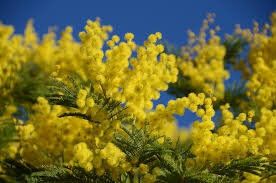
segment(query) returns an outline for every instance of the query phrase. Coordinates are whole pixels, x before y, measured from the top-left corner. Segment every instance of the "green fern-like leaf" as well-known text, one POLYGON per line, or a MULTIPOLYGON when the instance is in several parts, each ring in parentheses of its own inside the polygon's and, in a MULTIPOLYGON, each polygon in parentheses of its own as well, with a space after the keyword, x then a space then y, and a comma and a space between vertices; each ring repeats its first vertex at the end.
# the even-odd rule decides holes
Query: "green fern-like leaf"
POLYGON ((83 169, 79 167, 73 167, 71 168, 63 166, 47 166, 35 167, 29 164, 22 160, 7 159, 2 162, 2 165, 5 171, 5 177, 2 177, 2 180, 5 182, 36 183, 104 183, 115 183, 111 176, 107 173, 101 176, 99 176, 93 171, 88 172, 83 169))
MULTIPOLYGON (((70 77, 66 82, 55 80, 51 80, 47 86, 49 92, 44 95, 48 100, 50 104, 55 105, 60 105, 73 108, 78 109, 78 107, 76 103, 77 97, 79 90, 84 88, 88 88, 88 97, 92 97, 95 102, 95 104, 99 106, 100 110, 106 112, 108 120, 121 120, 122 123, 128 123, 133 121, 129 114, 125 113, 126 107, 120 102, 115 100, 110 97, 106 96, 104 87, 101 93, 96 93, 93 88, 91 81, 84 81, 80 78, 76 76, 77 77, 70 77)), ((92 119, 89 115, 79 112, 67 112, 58 116, 60 117, 75 116, 89 121, 95 123, 100 123, 102 122, 92 119)))
POLYGON ((16 135, 16 131, 15 124, 11 119, 6 119, 8 120, 0 120, 0 149, 4 148, 9 142, 17 140, 15 139, 16 135))
POLYGON ((226 49, 226 53, 224 59, 226 64, 230 64, 231 65, 235 64, 235 62, 239 56, 244 50, 244 49, 248 43, 247 42, 246 40, 240 37, 234 36, 230 36, 226 38, 226 39, 223 43, 226 49))
POLYGON ((246 172, 261 176, 264 174, 266 174, 270 176, 275 175, 276 165, 275 167, 275 162, 269 162, 268 160, 258 156, 251 156, 253 157, 248 157, 241 159, 232 160, 229 164, 225 165, 217 165, 212 168, 211 171, 212 172, 219 175, 224 175, 230 177, 242 177, 242 172, 246 172))

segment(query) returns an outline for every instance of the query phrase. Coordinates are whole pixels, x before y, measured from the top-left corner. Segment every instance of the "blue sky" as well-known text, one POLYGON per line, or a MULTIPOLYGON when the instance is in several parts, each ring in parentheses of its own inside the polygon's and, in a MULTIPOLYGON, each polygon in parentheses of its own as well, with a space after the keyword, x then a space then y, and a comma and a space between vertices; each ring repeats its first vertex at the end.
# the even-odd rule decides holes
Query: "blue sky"
MULTIPOLYGON (((235 24, 240 24, 244 27, 252 27, 253 19, 262 24, 269 21, 269 17, 272 12, 276 10, 276 0, 174 0, 139 0, 135 1, 129 0, 114 0, 110 1, 98 0, 49 0, 45 1, 25 0, 1 0, 0 13, 0 21, 6 24, 10 24, 14 26, 17 33, 22 33, 28 19, 34 19, 36 29, 40 36, 47 31, 49 26, 56 26, 58 31, 61 31, 65 26, 70 25, 74 28, 74 34, 76 38, 78 34, 83 28, 87 19, 94 19, 99 16, 102 20, 103 24, 109 24, 113 26, 115 34, 123 35, 127 32, 133 32, 135 35, 135 40, 140 44, 150 34, 158 31, 162 33, 164 39, 176 45, 181 45, 186 43, 186 31, 190 29, 197 32, 199 29, 203 20, 208 12, 216 13, 216 24, 221 27, 221 35, 232 32, 234 28, 235 24)), ((165 103, 170 97, 164 93, 161 97, 160 102, 165 103)), ((192 120, 191 114, 184 120, 186 124, 192 120)), ((183 118, 181 120, 183 125, 183 118)))
POLYGON ((251 27, 253 19, 261 23, 267 22, 269 16, 273 10, 276 10, 276 0, 174 0, 140 0, 136 1, 130 0, 112 0, 108 1, 100 0, 49 0, 45 1, 25 0, 1 0, 0 13, 0 20, 5 23, 14 25, 18 33, 23 31, 26 23, 29 18, 34 18, 36 29, 41 34, 47 32, 49 26, 57 26, 58 30, 62 30, 66 25, 70 25, 74 27, 76 37, 78 32, 81 31, 87 19, 94 19, 99 16, 105 24, 111 24, 114 28, 114 33, 122 35, 126 32, 131 32, 135 33, 137 42, 142 42, 148 34, 159 31, 163 33, 163 38, 177 45, 185 44, 187 29, 198 30, 205 15, 209 12, 217 14, 216 22, 221 28, 222 33, 226 32, 231 33, 235 24, 240 24, 246 27, 251 27))

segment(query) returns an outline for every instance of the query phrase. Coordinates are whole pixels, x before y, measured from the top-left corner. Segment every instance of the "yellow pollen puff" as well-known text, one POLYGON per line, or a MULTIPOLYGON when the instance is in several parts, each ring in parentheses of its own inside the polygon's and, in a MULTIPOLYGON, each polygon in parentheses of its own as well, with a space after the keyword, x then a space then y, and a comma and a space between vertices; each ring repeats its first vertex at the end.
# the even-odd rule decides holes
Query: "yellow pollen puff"
POLYGON ((148 39, 151 43, 155 43, 157 40, 158 39, 156 35, 154 34, 150 34, 152 35, 149 35, 148 39))
POLYGON ((107 40, 107 45, 111 48, 115 46, 115 42, 113 40, 109 40, 108 42, 107 40))
POLYGON ((244 113, 240 113, 238 117, 237 118, 238 120, 242 122, 246 120, 246 114, 244 113))
POLYGON ((82 89, 81 89, 78 94, 77 97, 76 103, 79 108, 83 108, 85 106, 87 94, 88 94, 86 90, 82 89))
POLYGON ((149 172, 149 168, 148 165, 142 163, 142 164, 139 165, 139 171, 141 174, 145 174, 149 172))
POLYGON ((207 105, 211 105, 212 103, 212 99, 208 98, 207 97, 204 101, 205 104, 207 105))
POLYGON ((204 109, 198 109, 196 113, 199 117, 202 117, 205 113, 204 109))
POLYGON ((91 108, 92 107, 93 107, 95 103, 92 97, 88 97, 90 98, 87 98, 86 102, 87 106, 91 108))
POLYGON ((162 33, 158 32, 155 33, 157 34, 155 34, 157 38, 158 39, 162 39, 162 33))
POLYGON ((118 43, 120 41, 120 37, 116 35, 115 35, 113 36, 112 37, 112 41, 115 41, 113 42, 118 43))
POLYGON ((93 154, 88 148, 86 143, 82 142, 74 146, 74 154, 73 161, 75 161, 79 166, 83 168, 87 171, 93 170, 92 169, 93 167, 92 162, 93 158, 93 154))
POLYGON ((124 37, 126 41, 132 41, 134 38, 134 34, 132 33, 126 33, 124 37))
POLYGON ((255 115, 255 111, 252 110, 248 112, 248 116, 249 118, 253 118, 255 115))

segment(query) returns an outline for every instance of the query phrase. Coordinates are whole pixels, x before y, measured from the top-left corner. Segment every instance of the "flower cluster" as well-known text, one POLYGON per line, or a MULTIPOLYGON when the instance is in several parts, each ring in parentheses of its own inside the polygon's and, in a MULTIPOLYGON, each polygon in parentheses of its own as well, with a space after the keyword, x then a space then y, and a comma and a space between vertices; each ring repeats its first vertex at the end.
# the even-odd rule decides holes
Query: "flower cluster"
MULTIPOLYGON (((203 179, 209 173, 213 177, 231 180, 236 177, 239 182, 273 182, 273 175, 267 175, 275 165, 265 166, 261 163, 248 166, 254 170, 248 170, 246 164, 241 167, 231 167, 233 161, 258 156, 263 157, 266 163, 275 162, 276 156, 276 79, 276 13, 272 17, 272 24, 260 32, 257 25, 253 31, 237 29, 236 36, 245 38, 249 43, 248 61, 240 65, 246 79, 245 92, 244 98, 230 98, 226 95, 224 82, 230 75, 225 66, 227 49, 217 34, 218 29, 209 29, 209 25, 213 20, 212 14, 205 20, 198 36, 190 31, 188 44, 184 47, 181 55, 169 54, 160 42, 162 35, 159 31, 149 35, 142 45, 135 43, 133 33, 126 33, 122 39, 117 35, 111 35, 112 26, 101 25, 100 19, 94 21, 88 20, 83 32, 79 32, 80 42, 74 41, 71 27, 66 27, 58 40, 51 30, 40 40, 36 34, 31 21, 27 25, 24 35, 13 35, 13 27, 0 24, 0 174, 0 178, 12 171, 6 170, 6 159, 19 160, 38 170, 52 166, 65 168, 70 171, 69 176, 82 177, 73 175, 75 168, 80 169, 86 174, 95 178, 109 177, 112 181, 123 182, 186 182, 203 179), (183 96, 168 101, 167 105, 161 104, 153 105, 154 100, 159 99, 162 91, 168 91, 181 78, 196 90, 182 88, 183 96), (197 118, 189 129, 182 129, 178 127, 175 115, 184 116, 186 110, 191 111, 197 118), (45 76, 40 78, 32 71, 36 68, 45 76), (242 100, 243 105, 232 105, 233 100, 242 100), (27 80, 21 79, 24 75, 31 79, 27 80), (224 166, 217 172, 216 167, 224 166), (35 67, 28 70, 22 68, 35 67), (228 168, 229 172, 223 172, 228 168), (210 34, 205 34, 209 30, 210 34)), ((43 175, 40 171, 35 176, 43 175)), ((23 174, 20 178, 30 176, 23 174)), ((61 173, 52 177, 59 177, 61 173)))
POLYGON ((240 158, 245 157, 251 154, 256 155, 263 155, 275 160, 275 153, 272 147, 274 146, 275 140, 275 134, 271 131, 275 131, 275 110, 272 111, 265 108, 261 109, 260 119, 261 120, 255 123, 256 129, 251 129, 243 122, 248 121, 252 118, 252 111, 248 111, 248 115, 244 113, 240 113, 238 116, 234 117, 233 113, 229 109, 229 104, 224 105, 226 106, 221 106, 222 119, 221 120, 221 126, 217 129, 217 133, 212 132, 215 126, 214 122, 210 120, 210 117, 206 122, 203 117, 201 123, 197 122, 193 123, 192 136, 194 144, 193 149, 194 152, 197 156, 199 161, 202 162, 211 161, 215 163, 222 162, 228 162, 235 157, 236 158, 240 158))
POLYGON ((203 21, 203 24, 198 37, 192 31, 188 31, 189 41, 187 46, 183 47, 182 52, 182 57, 178 59, 178 64, 182 75, 187 78, 191 85, 195 88, 201 88, 204 92, 215 96, 218 98, 224 98, 224 80, 228 79, 229 75, 228 71, 224 69, 224 57, 226 53, 226 49, 220 42, 220 37, 216 35, 216 29, 209 29, 209 25, 213 20, 213 15, 210 14, 207 19, 203 21), (206 40, 207 34, 205 33, 209 30, 210 32, 210 36, 209 40, 206 40))
POLYGON ((152 100, 159 98, 159 92, 167 90, 169 82, 176 82, 178 72, 175 61, 175 56, 171 55, 165 54, 163 45, 155 43, 162 38, 161 33, 151 34, 145 42, 143 46, 137 46, 133 40, 134 36, 132 33, 125 33, 125 41, 120 41, 119 36, 115 35, 109 40, 107 42, 108 48, 105 52, 102 50, 104 42, 107 39, 109 27, 103 26, 102 27, 98 21, 97 22, 87 21, 86 32, 81 32, 80 36, 82 43, 81 48, 83 56, 89 71, 87 77, 93 81, 94 81, 94 88, 100 92, 105 88, 107 96, 114 98, 119 101, 126 102, 129 112, 135 114, 139 119, 144 120, 145 118, 145 110, 149 110, 153 107, 152 100))
POLYGON ((243 68, 243 72, 245 73, 248 78, 247 89, 248 87, 248 96, 253 99, 256 103, 262 107, 272 108, 275 107, 276 101, 276 87, 275 83, 276 73, 276 56, 275 52, 276 34, 276 13, 273 13, 271 17, 271 25, 266 24, 263 30, 259 30, 259 25, 255 22, 254 30, 252 31, 246 29, 244 30, 237 26, 236 34, 240 35, 249 42, 250 50, 248 56, 248 66, 245 65, 243 68))
POLYGON ((8 26, 0 24, 0 41, 1 39, 0 46, 0 61, 1 65, 0 70, 0 86, 1 92, 0 96, 7 96, 9 92, 14 86, 18 76, 17 75, 16 73, 20 70, 23 63, 27 60, 28 56, 28 49, 25 44, 26 44, 26 40, 21 36, 13 35, 14 30, 12 26, 8 26))

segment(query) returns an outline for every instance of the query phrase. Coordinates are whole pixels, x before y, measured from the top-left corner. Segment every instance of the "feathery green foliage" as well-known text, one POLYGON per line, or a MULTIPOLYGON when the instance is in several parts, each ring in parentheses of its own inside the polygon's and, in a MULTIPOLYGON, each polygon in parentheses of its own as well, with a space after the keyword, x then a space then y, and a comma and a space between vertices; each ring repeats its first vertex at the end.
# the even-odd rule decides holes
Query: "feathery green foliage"
POLYGON ((234 65, 237 60, 244 50, 245 48, 248 44, 248 42, 243 38, 235 36, 228 36, 223 43, 223 44, 226 49, 226 53, 224 57, 225 63, 225 64, 234 65))
MULTIPOLYGON (((193 155, 190 151, 190 146, 188 142, 185 144, 178 143, 174 144, 167 138, 161 145, 158 141, 159 137, 152 137, 146 129, 138 129, 135 127, 126 128, 125 126, 122 133, 116 134, 114 142, 127 156, 129 160, 137 165, 144 163, 150 165, 151 169, 158 167, 160 168, 160 174, 157 178, 157 182, 168 183, 180 182, 209 183, 229 183, 240 178, 241 181, 243 172, 247 172, 260 175, 260 174, 275 175, 275 162, 274 164, 260 157, 250 157, 242 159, 232 160, 228 165, 216 165, 213 167, 194 167, 190 168, 186 166, 187 159, 193 159, 193 155)), ((128 180, 131 179, 131 174, 128 175, 128 180)))
MULTIPOLYGON (((5 177, 2 177, 2 181, 7 182, 14 182, 14 181, 22 183, 71 183, 69 182, 78 183, 103 183, 101 182, 109 183, 113 183, 111 176, 107 174, 101 176, 97 176, 94 171, 88 172, 83 169, 78 167, 52 166, 43 166, 38 168, 26 163, 22 160, 6 159, 3 163, 5 170, 7 170, 5 177)), ((1 181, 1 175, 0 178, 1 181)))
MULTIPOLYGON (((79 90, 84 88, 88 88, 88 97, 92 97, 96 104, 100 106, 100 110, 107 112, 107 118, 110 120, 120 120, 124 123, 133 122, 130 116, 125 114, 124 111, 127 108, 122 105, 122 103, 111 98, 106 95, 103 87, 102 89, 102 93, 96 93, 94 90, 90 81, 82 81, 79 77, 75 76, 73 77, 69 77, 66 83, 61 81, 53 80, 48 84, 48 92, 43 96, 53 105, 61 105, 67 107, 78 108, 76 103, 77 97, 79 90)), ((101 123, 93 119, 88 115, 78 112, 69 112, 61 115, 59 117, 73 116, 82 118, 95 123, 101 123)))
POLYGON ((14 122, 10 119, 6 119, 4 120, 0 120, 0 132, 1 136, 0 141, 0 149, 4 148, 8 143, 17 140, 15 139, 16 135, 16 130, 14 122))

